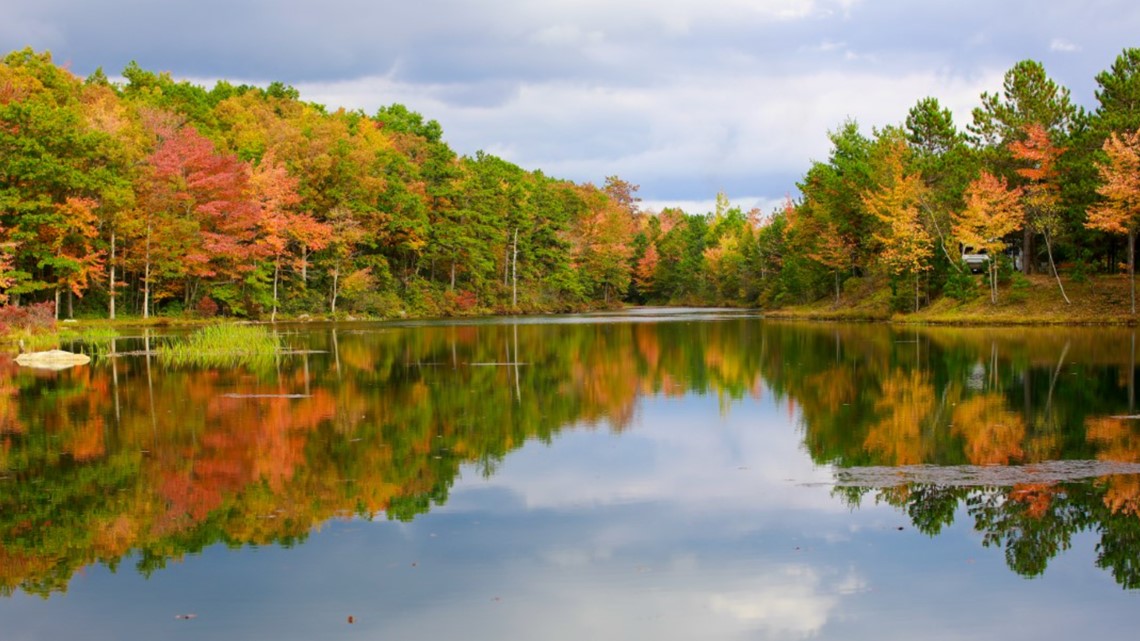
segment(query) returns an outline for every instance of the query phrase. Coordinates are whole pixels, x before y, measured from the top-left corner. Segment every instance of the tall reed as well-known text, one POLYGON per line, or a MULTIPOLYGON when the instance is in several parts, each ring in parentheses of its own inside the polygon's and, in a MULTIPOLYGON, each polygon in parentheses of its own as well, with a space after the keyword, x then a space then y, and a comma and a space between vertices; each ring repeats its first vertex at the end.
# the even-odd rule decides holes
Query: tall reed
POLYGON ((185 337, 158 344, 156 349, 159 360, 165 364, 174 366, 195 365, 211 367, 229 367, 241 365, 252 366, 269 365, 275 362, 283 348, 279 334, 261 326, 226 324, 216 324, 204 327, 185 337))

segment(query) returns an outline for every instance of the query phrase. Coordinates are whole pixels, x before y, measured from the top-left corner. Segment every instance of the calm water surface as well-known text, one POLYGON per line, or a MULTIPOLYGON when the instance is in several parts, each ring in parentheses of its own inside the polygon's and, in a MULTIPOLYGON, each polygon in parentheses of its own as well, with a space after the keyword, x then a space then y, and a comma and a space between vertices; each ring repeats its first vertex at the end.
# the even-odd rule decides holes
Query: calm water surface
POLYGON ((36 372, 0 358, 0 639, 73 639, 1015 639, 1132 638, 1140 595, 1140 425, 1136 383, 1136 333, 1130 329, 902 329, 871 325, 777 323, 734 312, 659 310, 623 314, 473 322, 280 326, 291 351, 278 362, 238 368, 168 367, 140 352, 162 336, 124 337, 114 347, 121 355, 62 372, 36 372))

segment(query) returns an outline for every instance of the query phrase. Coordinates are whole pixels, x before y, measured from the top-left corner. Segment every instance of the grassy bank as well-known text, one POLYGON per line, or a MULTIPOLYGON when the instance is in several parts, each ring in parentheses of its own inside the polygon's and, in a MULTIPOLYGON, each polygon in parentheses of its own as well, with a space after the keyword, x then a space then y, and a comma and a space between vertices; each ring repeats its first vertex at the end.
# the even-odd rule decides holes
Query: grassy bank
MULTIPOLYGON (((1135 325, 1140 317, 1131 313, 1128 276, 1095 276, 1081 282, 1062 279, 1070 304, 1064 301, 1052 276, 1036 275, 1022 280, 1019 286, 1008 284, 1000 288, 996 304, 990 301, 988 290, 981 276, 977 276, 977 296, 966 302, 943 296, 915 312, 891 312, 891 291, 885 281, 868 278, 849 281, 838 301, 830 297, 808 304, 763 310, 766 317, 775 318, 838 321, 865 321, 943 325, 1135 325)), ((219 318, 204 319, 189 317, 154 317, 147 319, 128 317, 112 321, 105 319, 85 319, 59 322, 51 329, 12 331, 0 338, 0 344, 8 343, 7 351, 15 352, 17 340, 23 340, 25 350, 49 349, 74 341, 98 345, 100 338, 114 336, 117 328, 217 325, 219 318)), ((304 316, 299 318, 279 317, 278 322, 291 322, 349 320, 385 320, 381 319, 315 317, 304 316)), ((234 324, 269 324, 264 320, 231 319, 234 324)), ((483 310, 485 314, 467 313, 468 317, 494 314, 492 310, 483 310)))
POLYGON ((1136 324, 1138 316, 1131 313, 1129 283, 1127 275, 1092 277, 1081 283, 1062 278, 1062 283, 1071 302, 1067 304, 1061 295, 1055 279, 1050 275, 1034 275, 1026 278, 1021 286, 1005 285, 999 289, 997 303, 992 303, 979 275, 979 295, 966 303, 949 297, 939 298, 917 312, 892 312, 890 308, 891 295, 887 285, 866 279, 843 292, 838 302, 831 298, 804 305, 766 311, 767 316, 777 318, 799 318, 823 320, 868 320, 910 323, 960 325, 1041 325, 1136 324))

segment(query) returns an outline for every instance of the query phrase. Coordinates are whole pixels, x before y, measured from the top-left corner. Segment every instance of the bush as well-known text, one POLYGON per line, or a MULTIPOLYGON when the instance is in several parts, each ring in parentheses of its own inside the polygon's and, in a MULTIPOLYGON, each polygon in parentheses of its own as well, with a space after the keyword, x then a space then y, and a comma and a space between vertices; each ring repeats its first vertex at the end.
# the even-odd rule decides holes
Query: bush
POLYGON ((951 270, 943 287, 944 294, 962 303, 968 302, 976 298, 978 294, 977 280, 969 271, 963 262, 961 270, 951 270))
POLYGON ((207 318, 211 318, 217 315, 219 308, 218 304, 209 296, 203 296, 198 302, 195 307, 196 314, 200 317, 207 318))
POLYGON ((1005 254, 998 255, 997 272, 997 283, 1003 285, 1011 282, 1015 275, 1021 275, 1014 268, 1013 261, 1005 254))
POLYGON ((444 292, 444 304, 447 312, 455 314, 462 314, 467 313, 474 309, 478 303, 478 298, 476 294, 469 290, 456 290, 444 292))
POLYGON ((1013 272, 1011 279, 1011 283, 1009 296, 1009 300, 1013 302, 1025 302, 1028 298, 1031 285, 1027 277, 1019 272, 1013 272))
MULTIPOLYGON (((891 312, 906 313, 911 313, 916 311, 915 306, 915 279, 919 276, 911 275, 892 275, 889 280, 890 290, 890 297, 889 304, 891 312)), ((925 292, 922 292, 922 297, 925 298, 925 292)))
POLYGON ((1091 268, 1091 252, 1086 249, 1080 250, 1069 271, 1069 275, 1072 282, 1077 283, 1086 283, 1089 279, 1091 268))
POLYGON ((44 331, 54 331, 56 326, 55 309, 54 302, 50 301, 21 306, 6 305, 0 308, 0 333, 8 333, 14 331, 29 333, 44 331))

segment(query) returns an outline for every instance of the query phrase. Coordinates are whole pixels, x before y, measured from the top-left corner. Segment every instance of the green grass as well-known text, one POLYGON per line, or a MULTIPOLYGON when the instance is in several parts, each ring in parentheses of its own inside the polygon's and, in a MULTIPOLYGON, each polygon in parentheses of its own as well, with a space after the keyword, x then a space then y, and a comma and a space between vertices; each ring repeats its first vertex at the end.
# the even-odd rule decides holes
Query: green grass
POLYGON ((24 329, 19 329, 9 333, 6 338, 7 342, 20 345, 23 351, 28 352, 33 352, 50 350, 60 348, 61 341, 59 332, 55 331, 35 331, 24 329))
POLYGON ((58 341, 60 345, 67 345, 71 351, 83 353, 95 358, 104 357, 111 353, 112 342, 120 335, 114 328, 107 326, 93 326, 77 329, 66 327, 60 329, 58 333, 58 341))
POLYGON ((33 331, 24 329, 16 330, 5 337, 6 342, 20 344, 25 352, 45 351, 55 349, 66 349, 73 352, 86 354, 94 358, 104 356, 110 353, 112 340, 119 336, 117 331, 109 327, 90 327, 79 329, 65 327, 50 331, 33 331))
POLYGON ((159 345, 156 350, 159 360, 167 365, 179 366, 194 365, 212 367, 231 367, 240 365, 255 366, 270 365, 276 362, 283 348, 280 335, 262 326, 226 324, 216 324, 204 327, 183 338, 178 338, 159 345))

